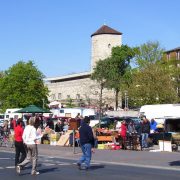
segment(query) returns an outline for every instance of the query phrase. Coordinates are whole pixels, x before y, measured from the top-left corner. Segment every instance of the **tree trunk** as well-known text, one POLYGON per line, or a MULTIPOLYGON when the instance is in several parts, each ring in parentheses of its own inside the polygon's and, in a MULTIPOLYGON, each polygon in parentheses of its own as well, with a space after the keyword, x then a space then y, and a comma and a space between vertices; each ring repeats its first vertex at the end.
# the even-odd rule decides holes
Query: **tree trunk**
POLYGON ((115 92, 115 109, 117 112, 118 106, 118 99, 119 89, 116 89, 115 92))
POLYGON ((101 124, 102 112, 102 100, 103 88, 103 84, 101 84, 100 87, 100 94, 99 99, 100 97, 99 102, 99 128, 101 124))

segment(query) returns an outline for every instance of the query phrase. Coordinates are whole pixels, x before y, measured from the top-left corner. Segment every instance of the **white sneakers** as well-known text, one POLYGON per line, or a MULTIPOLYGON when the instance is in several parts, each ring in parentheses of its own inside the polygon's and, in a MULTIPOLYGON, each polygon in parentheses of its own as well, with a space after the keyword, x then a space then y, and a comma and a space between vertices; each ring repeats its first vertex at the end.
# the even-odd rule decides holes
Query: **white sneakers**
MULTIPOLYGON (((18 174, 22 173, 21 172, 21 166, 17 165, 16 168, 17 175, 18 174)), ((31 175, 37 175, 41 174, 37 171, 33 171, 32 173, 31 171, 31 175)))
POLYGON ((21 168, 18 164, 18 166, 16 166, 16 171, 19 175, 21 171, 21 168))
POLYGON ((37 175, 41 174, 37 171, 35 171, 30 174, 32 175, 37 175))

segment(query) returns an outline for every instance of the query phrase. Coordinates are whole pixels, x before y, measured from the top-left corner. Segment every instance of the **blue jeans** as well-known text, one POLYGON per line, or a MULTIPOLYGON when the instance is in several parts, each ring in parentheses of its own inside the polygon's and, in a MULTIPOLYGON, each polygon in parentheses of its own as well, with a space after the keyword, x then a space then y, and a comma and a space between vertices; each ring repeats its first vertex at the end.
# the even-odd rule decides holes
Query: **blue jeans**
POLYGON ((90 163, 92 154, 91 151, 92 145, 88 143, 88 144, 81 145, 81 149, 83 154, 79 160, 80 161, 77 163, 83 164, 81 163, 85 163, 85 165, 87 168, 90 167, 90 163))
POLYGON ((148 146, 148 142, 147 141, 148 137, 148 133, 143 133, 141 134, 142 138, 142 146, 143 148, 147 148, 148 146))

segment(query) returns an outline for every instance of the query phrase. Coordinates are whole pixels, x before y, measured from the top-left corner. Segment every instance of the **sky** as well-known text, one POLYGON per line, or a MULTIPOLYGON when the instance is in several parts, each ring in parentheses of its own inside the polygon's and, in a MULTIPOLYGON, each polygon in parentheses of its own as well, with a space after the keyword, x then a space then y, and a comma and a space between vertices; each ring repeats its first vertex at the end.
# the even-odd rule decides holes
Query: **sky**
POLYGON ((65 75, 75 73, 90 71, 91 59, 91 35, 105 23, 105 24, 114 29, 123 33, 122 39, 122 43, 131 47, 138 46, 149 41, 159 41, 162 47, 169 50, 180 46, 180 0, 95 0, 0 0, 0 71, 4 71, 9 69, 13 65, 20 61, 26 62, 32 60, 39 70, 47 77, 52 77, 65 75))

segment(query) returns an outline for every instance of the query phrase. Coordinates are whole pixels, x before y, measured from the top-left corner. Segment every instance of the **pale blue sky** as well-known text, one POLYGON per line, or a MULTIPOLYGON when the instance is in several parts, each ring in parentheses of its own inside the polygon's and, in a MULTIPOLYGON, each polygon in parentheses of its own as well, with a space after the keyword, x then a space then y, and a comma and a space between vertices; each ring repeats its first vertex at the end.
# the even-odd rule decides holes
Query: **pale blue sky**
POLYGON ((150 40, 155 42, 157 39, 166 50, 172 49, 180 46, 180 0, 94 0, 0 0, 0 70, 6 70, 11 66, 21 60, 25 61, 29 60, 33 60, 42 73, 47 77, 59 76, 74 73, 82 72, 90 70, 91 46, 91 40, 90 35, 103 25, 105 20, 107 25, 123 33, 123 43, 132 46, 137 46, 150 40))

